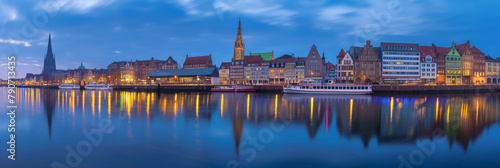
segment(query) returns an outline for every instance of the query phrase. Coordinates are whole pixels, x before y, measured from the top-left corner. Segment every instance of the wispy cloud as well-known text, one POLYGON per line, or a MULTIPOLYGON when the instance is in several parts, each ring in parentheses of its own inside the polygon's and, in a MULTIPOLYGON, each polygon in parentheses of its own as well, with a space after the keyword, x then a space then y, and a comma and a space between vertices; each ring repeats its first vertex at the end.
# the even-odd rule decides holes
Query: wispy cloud
POLYGON ((29 41, 16 40, 12 39, 0 39, 0 43, 4 43, 15 44, 19 45, 20 44, 24 45, 26 47, 30 47, 31 45, 29 41))
POLYGON ((217 0, 213 3, 213 7, 216 10, 218 15, 223 19, 223 14, 226 12, 234 12, 234 13, 247 15, 258 19, 263 22, 271 25, 275 25, 290 26, 294 24, 293 20, 293 16, 298 13, 294 11, 286 8, 282 5, 282 2, 270 0, 235 0, 231 1, 225 0, 217 0))
POLYGON ((424 12, 428 12, 430 8, 425 7, 418 3, 414 2, 401 2, 396 8, 388 8, 389 6, 394 5, 392 1, 378 1, 376 2, 372 2, 367 5, 350 6, 344 5, 335 5, 324 7, 318 12, 318 21, 316 25, 317 28, 326 30, 333 29, 339 29, 344 28, 350 31, 344 33, 349 34, 359 33, 359 30, 371 32, 376 32, 380 35, 407 35, 416 32, 421 29, 425 29, 425 25, 421 24, 427 21, 423 16, 424 12))
POLYGON ((115 51, 114 52, 114 53, 121 54, 121 51, 117 51, 119 50, 115 51))
POLYGON ((113 3, 115 0, 48 0, 50 1, 40 2, 35 6, 35 10, 37 10, 41 9, 50 12, 66 11, 78 13, 86 13, 97 7, 104 7, 109 5, 113 3))
POLYGON ((17 9, 12 6, 5 4, 4 3, 0 1, 0 22, 4 23, 8 21, 13 21, 17 19, 19 14, 18 15, 17 9))
POLYGON ((202 1, 188 0, 175 0, 174 2, 179 5, 183 7, 187 14, 191 15, 195 15, 210 16, 214 14, 214 12, 212 11, 208 11, 199 9, 200 3, 202 1))

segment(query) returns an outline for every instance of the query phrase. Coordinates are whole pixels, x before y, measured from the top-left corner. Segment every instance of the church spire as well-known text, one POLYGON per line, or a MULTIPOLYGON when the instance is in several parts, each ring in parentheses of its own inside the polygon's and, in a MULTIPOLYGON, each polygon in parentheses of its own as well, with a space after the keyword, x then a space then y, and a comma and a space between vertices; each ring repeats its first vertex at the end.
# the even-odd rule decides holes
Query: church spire
POLYGON ((53 55, 52 51, 51 38, 51 33, 49 33, 49 38, 48 42, 47 55, 45 56, 52 56, 52 58, 54 58, 53 55))
POLYGON ((236 60, 243 60, 244 58, 244 48, 245 50, 244 43, 242 38, 241 25, 241 18, 239 18, 238 29, 237 38, 235 42, 234 49, 234 55, 233 59, 236 60))
POLYGON ((56 69, 55 57, 52 50, 51 39, 51 33, 49 33, 49 38, 48 43, 47 52, 44 58, 44 63, 42 73, 46 75, 51 73, 55 71, 56 69))

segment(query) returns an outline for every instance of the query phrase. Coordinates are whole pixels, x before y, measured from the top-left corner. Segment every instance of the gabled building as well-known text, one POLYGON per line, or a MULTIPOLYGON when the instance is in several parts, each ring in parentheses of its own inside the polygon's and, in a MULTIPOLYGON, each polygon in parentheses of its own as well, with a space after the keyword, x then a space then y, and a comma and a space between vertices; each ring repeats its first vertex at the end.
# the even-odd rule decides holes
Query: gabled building
POLYGON ((230 84, 229 72, 230 70, 231 62, 222 62, 220 67, 219 70, 219 83, 225 85, 230 84))
POLYGON ((474 59, 473 57, 474 64, 473 62, 473 72, 474 72, 473 76, 473 80, 475 84, 482 84, 486 82, 486 72, 485 74, 486 69, 486 65, 485 54, 479 50, 479 49, 474 46, 471 48, 474 59))
POLYGON ((279 57, 274 60, 270 61, 269 74, 270 81, 268 81, 272 84, 278 84, 291 83, 294 81, 286 81, 287 71, 288 69, 288 72, 295 71, 295 66, 291 67, 286 67, 287 64, 295 63, 295 59, 290 55, 284 55, 279 57))
POLYGON ((242 60, 238 60, 232 59, 229 74, 230 72, 229 77, 232 85, 233 84, 243 84, 244 80, 244 59, 242 60))
POLYGON ((187 55, 186 54, 186 59, 183 65, 183 69, 189 69, 208 68, 214 68, 216 67, 213 63, 212 61, 211 54, 207 56, 202 56, 190 57, 187 55))
POLYGON ((310 50, 305 62, 305 79, 307 82, 314 83, 322 83, 326 77, 326 68, 324 60, 321 57, 317 50, 317 49, 315 45, 313 45, 310 50))
POLYGON ((461 56, 456 48, 456 45, 453 41, 451 49, 448 52, 446 56, 446 84, 462 84, 462 60, 461 56))
POLYGON ((161 70, 162 69, 166 70, 173 69, 178 69, 178 65, 177 61, 175 61, 170 55, 169 57, 166 61, 160 62, 157 63, 157 68, 161 70))
POLYGON ((260 55, 257 55, 253 56, 247 56, 245 57, 244 66, 244 79, 246 84, 257 85, 265 85, 269 84, 269 67, 270 63, 269 61, 265 61, 260 55))
POLYGON ((349 52, 346 53, 342 48, 338 56, 337 57, 337 82, 340 83, 354 83, 354 61, 349 52))
POLYGON ((420 48, 418 44, 414 43, 393 43, 381 42, 382 62, 382 77, 384 83, 414 83, 420 81, 420 48))
POLYGON ((422 82, 427 83, 436 83, 437 81, 437 52, 434 46, 420 46, 421 57, 420 78, 422 82))
POLYGON ((462 58, 462 83, 465 84, 469 84, 474 83, 473 79, 474 71, 473 72, 474 68, 474 57, 472 53, 472 49, 469 40, 467 40, 467 42, 463 44, 457 45, 456 48, 461 56, 462 58))
POLYGON ((381 83, 382 79, 382 73, 381 58, 380 47, 373 47, 368 39, 364 47, 357 47, 351 46, 349 53, 353 56, 355 68, 354 69, 354 82, 357 83, 367 84, 376 83, 381 83))
POLYGON ((446 56, 448 52, 451 48, 447 47, 438 47, 433 44, 432 45, 437 54, 437 72, 436 79, 438 84, 445 84, 446 82, 446 56))

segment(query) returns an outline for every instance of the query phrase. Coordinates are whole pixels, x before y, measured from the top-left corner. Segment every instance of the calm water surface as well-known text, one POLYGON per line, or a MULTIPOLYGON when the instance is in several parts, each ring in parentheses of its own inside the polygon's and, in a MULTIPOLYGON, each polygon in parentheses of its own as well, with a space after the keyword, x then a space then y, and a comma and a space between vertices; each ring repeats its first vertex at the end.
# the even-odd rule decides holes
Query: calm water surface
MULTIPOLYGON (((49 167, 56 162, 66 166, 93 167, 225 167, 229 166, 252 167, 442 167, 500 167, 500 121, 499 112, 500 94, 393 95, 333 96, 296 95, 269 93, 158 93, 114 91, 73 91, 18 88, 17 93, 18 109, 16 134, 17 138, 17 160, 13 163, 5 158, 0 159, 2 167, 49 167), (89 139, 82 131, 90 131, 110 122, 110 126, 102 130, 102 141, 88 149, 89 139), (78 153, 78 149, 84 152, 79 163, 72 156, 67 163, 67 157, 78 153)), ((8 133, 2 129, 0 136, 1 141, 7 141, 8 133)), ((2 127, 8 126, 8 120, 4 115, 0 120, 2 127)), ((5 100, 7 88, 0 88, 0 93, 5 100)), ((0 106, 7 107, 6 101, 0 101, 0 106)))

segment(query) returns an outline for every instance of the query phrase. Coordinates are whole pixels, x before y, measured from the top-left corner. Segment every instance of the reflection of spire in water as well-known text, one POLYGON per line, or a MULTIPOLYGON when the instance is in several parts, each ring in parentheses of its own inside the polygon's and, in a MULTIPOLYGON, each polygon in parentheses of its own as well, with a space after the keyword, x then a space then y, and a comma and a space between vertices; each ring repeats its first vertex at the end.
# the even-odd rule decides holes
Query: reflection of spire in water
MULTIPOLYGON (((317 115, 319 116, 315 118, 313 118, 314 100, 314 99, 315 98, 311 97, 311 107, 310 116, 311 114, 310 120, 307 120, 306 123, 308 134, 311 141, 313 141, 319 130, 319 129, 321 126, 323 119, 324 116, 321 113, 317 115)), ((318 111, 320 111, 319 100, 318 103, 318 107, 317 105, 318 111)))
POLYGON ((56 94, 55 90, 49 89, 43 89, 41 93, 42 93, 43 96, 42 99, 44 106, 44 112, 46 116, 47 120, 49 137, 49 140, 51 140, 51 134, 53 115, 55 107, 56 100, 55 95, 56 94))
POLYGON ((233 116, 233 123, 232 128, 233 126, 233 137, 234 135, 235 146, 236 154, 239 154, 239 147, 242 135, 243 129, 243 118, 239 116, 238 110, 238 105, 236 105, 236 108, 235 113, 233 116))

